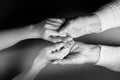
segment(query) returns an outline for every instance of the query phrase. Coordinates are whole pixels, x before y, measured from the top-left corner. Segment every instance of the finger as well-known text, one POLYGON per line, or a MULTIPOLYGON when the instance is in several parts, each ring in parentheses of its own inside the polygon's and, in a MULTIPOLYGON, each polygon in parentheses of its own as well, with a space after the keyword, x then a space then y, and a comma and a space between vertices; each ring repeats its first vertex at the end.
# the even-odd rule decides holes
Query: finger
POLYGON ((56 38, 52 38, 51 41, 55 43, 60 42, 62 42, 62 39, 58 37, 56 38))
POLYGON ((54 30, 46 30, 45 35, 46 33, 46 39, 52 42, 56 42, 54 43, 63 41, 63 38, 60 37, 56 37, 61 35, 56 31, 54 30))
POLYGON ((72 61, 69 59, 63 59, 61 60, 56 60, 51 64, 62 64, 60 65, 68 64, 72 64, 72 61))
POLYGON ((55 30, 59 29, 59 28, 61 24, 56 25, 52 24, 46 24, 45 27, 47 29, 55 29, 55 30))
POLYGON ((57 19, 53 18, 49 18, 48 20, 56 22, 62 23, 66 20, 64 18, 60 19, 56 18, 57 19))
POLYGON ((62 59, 67 55, 69 54, 70 49, 66 48, 67 49, 63 49, 57 52, 56 52, 53 54, 51 55, 55 58, 53 59, 62 59))
POLYGON ((60 49, 53 54, 57 59, 62 59, 69 54, 70 50, 70 49, 72 46, 72 44, 70 42, 68 45, 68 43, 64 45, 62 49, 60 49))
POLYGON ((56 44, 52 46, 49 47, 51 48, 48 48, 52 51, 50 52, 55 51, 59 51, 64 45, 64 43, 60 43, 56 44))
POLYGON ((54 36, 52 37, 57 36, 60 34, 57 32, 58 31, 53 30, 46 30, 45 32, 46 38, 50 36, 54 36))
POLYGON ((58 31, 58 33, 62 36, 67 36, 69 31, 69 27, 70 28, 67 24, 67 26, 65 26, 58 31))
POLYGON ((60 28, 59 33, 61 35, 65 35, 66 37, 67 29, 66 27, 61 29, 60 28))
POLYGON ((63 39, 59 38, 48 37, 47 40, 53 42, 53 43, 62 42, 62 40, 63 39))
POLYGON ((48 21, 45 23, 53 25, 59 26, 63 23, 56 22, 48 21))
POLYGON ((76 48, 79 46, 74 44, 72 47, 70 52, 76 52, 76 48))
POLYGON ((73 39, 74 38, 66 37, 50 37, 51 41, 55 43, 57 42, 61 42, 65 43, 72 42, 70 41, 74 42, 73 39))
POLYGON ((62 24, 63 24, 65 20, 61 19, 50 19, 45 23, 50 24, 45 27, 48 29, 59 29, 62 24))
POLYGON ((72 47, 71 48, 70 52, 81 52, 82 50, 81 46, 83 45, 78 44, 81 42, 77 43, 79 42, 74 42, 72 47))
POLYGON ((55 43, 60 42, 64 42, 65 43, 63 40, 63 38, 59 37, 48 37, 48 40, 55 43))
POLYGON ((74 40, 70 40, 72 41, 68 41, 66 44, 67 47, 71 48, 74 44, 74 40))
POLYGON ((73 40, 73 38, 69 37, 59 37, 61 38, 63 43, 66 43, 73 40))

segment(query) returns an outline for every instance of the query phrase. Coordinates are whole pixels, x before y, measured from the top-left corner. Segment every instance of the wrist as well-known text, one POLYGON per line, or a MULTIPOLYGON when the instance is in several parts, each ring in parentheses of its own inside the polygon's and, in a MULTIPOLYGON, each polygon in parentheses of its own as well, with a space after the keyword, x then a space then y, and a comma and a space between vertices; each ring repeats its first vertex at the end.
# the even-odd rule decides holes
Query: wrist
POLYGON ((38 32, 34 27, 34 25, 31 25, 27 27, 28 37, 29 38, 38 38, 38 35, 40 39, 40 33, 38 33, 38 32))
POLYGON ((92 59, 91 59, 93 64, 95 64, 99 61, 101 49, 101 46, 97 45, 96 45, 92 47, 91 52, 93 55, 92 54, 92 59))
POLYGON ((45 67, 49 62, 49 60, 47 59, 35 59, 33 63, 32 68, 35 70, 39 70, 45 67))
POLYGON ((99 60, 95 65, 101 66, 109 69, 115 71, 120 71, 120 61, 119 63, 120 59, 120 47, 116 47, 106 46, 101 45, 101 51, 99 60))
POLYGON ((102 29, 100 18, 99 20, 99 16, 95 15, 93 15, 87 18, 89 18, 88 21, 89 19, 88 24, 89 27, 86 27, 86 31, 89 33, 97 33, 101 32, 101 27, 102 29))

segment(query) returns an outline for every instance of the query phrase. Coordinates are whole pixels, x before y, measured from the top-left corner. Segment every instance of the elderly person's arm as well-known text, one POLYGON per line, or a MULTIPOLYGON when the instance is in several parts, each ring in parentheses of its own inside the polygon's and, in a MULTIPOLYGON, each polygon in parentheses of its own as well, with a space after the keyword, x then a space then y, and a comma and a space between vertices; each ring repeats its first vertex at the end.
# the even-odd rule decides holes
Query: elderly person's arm
POLYGON ((101 23, 101 27, 102 25, 101 31, 104 31, 112 28, 119 27, 120 27, 120 0, 113 0, 113 1, 107 4, 102 7, 97 11, 94 13, 99 16, 101 23))
POLYGON ((105 67, 111 70, 115 71, 120 72, 120 47, 119 47, 105 46, 101 45, 100 57, 97 63, 96 64, 96 65, 105 67))
POLYGON ((94 33, 99 33, 103 31, 117 27, 119 27, 120 25, 120 0, 116 0, 116 1, 111 2, 105 5, 95 12, 92 13, 92 15, 80 16, 78 18, 70 20, 68 20, 67 24, 62 28, 59 30, 59 35, 57 36, 71 36, 73 38, 77 38, 84 35, 94 33))
POLYGON ((61 60, 57 60, 52 63, 55 64, 62 64, 60 65, 69 64, 75 64, 79 65, 90 64, 101 66, 114 71, 120 72, 120 47, 105 46, 103 45, 95 45, 87 44, 79 42, 75 42, 73 46, 70 51, 70 54, 67 55, 66 58, 65 58, 61 60))

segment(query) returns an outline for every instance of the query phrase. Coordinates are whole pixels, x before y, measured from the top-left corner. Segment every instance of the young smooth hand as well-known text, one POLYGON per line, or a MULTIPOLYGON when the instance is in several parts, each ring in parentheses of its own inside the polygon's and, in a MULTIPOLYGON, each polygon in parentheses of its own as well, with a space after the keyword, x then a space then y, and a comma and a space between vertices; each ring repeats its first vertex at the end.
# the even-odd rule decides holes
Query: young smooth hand
POLYGON ((34 61, 34 65, 39 67, 39 66, 43 65, 41 66, 45 66, 48 65, 46 64, 50 62, 49 61, 53 60, 62 59, 67 55, 68 55, 69 52, 74 43, 74 41, 70 41, 66 43, 59 43, 52 46, 47 47, 41 50, 37 56, 34 61))
POLYGON ((95 45, 90 45, 79 42, 75 42, 72 48, 71 49, 69 54, 63 59, 54 61, 53 64, 76 64, 80 65, 88 63, 92 63, 93 64, 97 63, 98 59, 99 61, 100 47, 95 45))
POLYGON ((37 38, 41 38, 52 42, 61 42, 62 41, 61 38, 55 36, 59 36, 58 35, 57 31, 63 23, 64 21, 64 19, 47 19, 37 24, 33 25, 30 26, 30 28, 35 36, 33 37, 37 38))

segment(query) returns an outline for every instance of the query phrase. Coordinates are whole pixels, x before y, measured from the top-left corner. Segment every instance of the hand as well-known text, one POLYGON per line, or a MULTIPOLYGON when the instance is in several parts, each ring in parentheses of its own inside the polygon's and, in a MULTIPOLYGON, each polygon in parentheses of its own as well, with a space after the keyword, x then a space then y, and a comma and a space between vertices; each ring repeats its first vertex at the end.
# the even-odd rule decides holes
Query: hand
POLYGON ((70 52, 65 58, 61 60, 57 60, 52 63, 55 64, 81 64, 90 63, 94 64, 97 63, 97 62, 99 58, 100 50, 99 46, 93 45, 88 45, 83 43, 77 42, 76 41, 70 51, 70 52))
POLYGON ((72 37, 72 38, 76 38, 84 35, 92 33, 96 33, 100 32, 101 28, 101 23, 98 16, 96 15, 92 16, 87 17, 89 16, 84 17, 80 17, 74 20, 69 21, 67 25, 64 27, 63 26, 63 30, 62 28, 59 33, 60 33, 60 36, 67 36, 68 35, 72 37))
POLYGON ((33 66, 31 66, 25 71, 21 74, 13 79, 14 80, 33 80, 40 71, 41 70, 49 63, 49 61, 56 59, 63 59, 64 57, 65 56, 69 53, 70 49, 72 46, 74 42, 75 41, 72 41, 68 42, 66 44, 64 43, 55 44, 55 45, 47 47, 41 50, 36 57, 32 65, 33 66))
POLYGON ((31 27, 32 31, 33 31, 34 34, 35 32, 35 38, 40 38, 53 42, 60 42, 61 40, 61 38, 55 36, 58 36, 58 32, 57 31, 62 24, 63 24, 64 20, 65 19, 48 19, 46 20, 45 20, 39 23, 32 26, 31 27))
POLYGON ((74 43, 74 41, 69 41, 71 42, 63 43, 55 44, 55 45, 47 47, 41 50, 35 59, 34 63, 36 67, 38 64, 38 66, 42 65, 46 65, 49 61, 59 59, 63 59, 69 52, 74 43))

